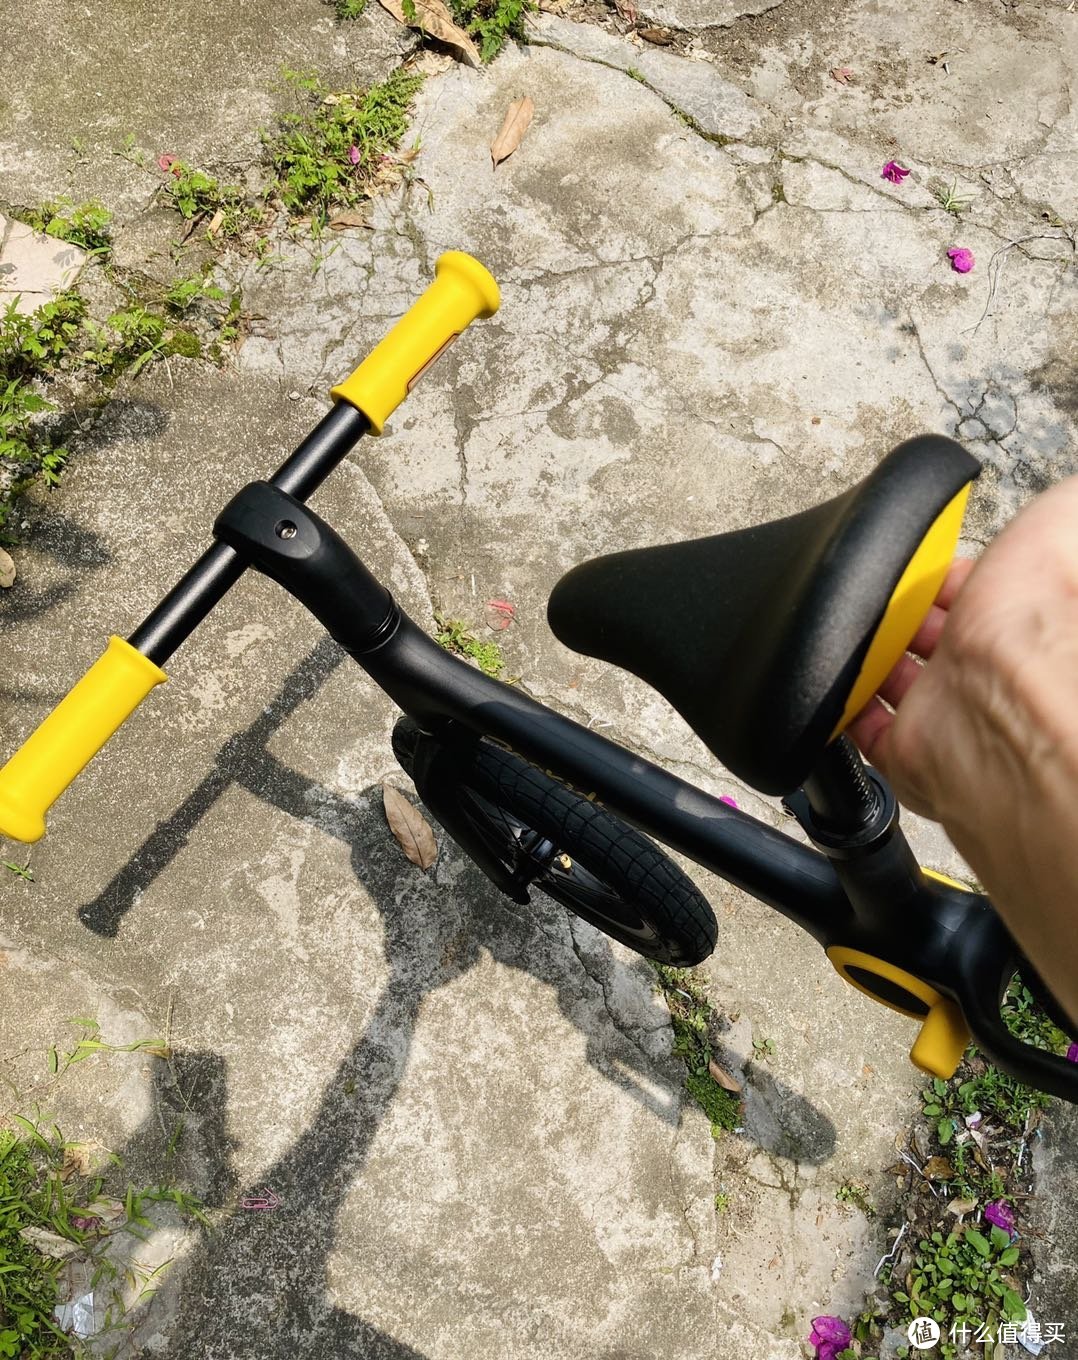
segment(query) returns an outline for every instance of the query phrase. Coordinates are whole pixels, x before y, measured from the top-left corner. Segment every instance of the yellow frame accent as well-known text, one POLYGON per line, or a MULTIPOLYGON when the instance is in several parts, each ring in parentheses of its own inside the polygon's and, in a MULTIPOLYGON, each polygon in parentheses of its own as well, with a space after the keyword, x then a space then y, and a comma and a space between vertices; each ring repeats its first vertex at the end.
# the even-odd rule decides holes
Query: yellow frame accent
POLYGON ((931 526, 893 591, 832 737, 840 734, 870 700, 904 653, 927 615, 941 587, 953 560, 970 491, 968 483, 948 504, 931 526))
POLYGON ((876 1002, 898 1013, 921 1022, 921 1029, 910 1052, 911 1061, 922 1071, 948 1080, 953 1075, 972 1037, 958 1006, 922 979, 870 954, 836 944, 826 950, 827 957, 844 981, 876 1002), (930 1007, 928 1015, 923 1017, 875 994, 846 971, 851 964, 902 987, 930 1007))

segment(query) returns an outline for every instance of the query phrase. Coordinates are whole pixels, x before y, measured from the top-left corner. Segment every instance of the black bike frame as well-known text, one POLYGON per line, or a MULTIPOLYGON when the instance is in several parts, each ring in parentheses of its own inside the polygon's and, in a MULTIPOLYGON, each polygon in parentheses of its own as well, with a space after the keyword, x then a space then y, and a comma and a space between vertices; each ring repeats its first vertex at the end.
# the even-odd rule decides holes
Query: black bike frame
MULTIPOLYGON (((256 481, 237 495, 219 516, 213 532, 238 562, 271 576, 302 602, 401 709, 451 750, 485 738, 504 745, 580 793, 782 913, 828 949, 837 945, 883 960, 957 1002, 978 1045, 1001 1070, 1078 1103, 1078 1066, 1012 1038, 1000 1015, 1000 1000, 1017 967, 1062 1029, 1070 1026, 985 898, 924 875, 899 827, 894 796, 844 739, 832 744, 802 791, 784 801, 815 843, 806 846, 530 698, 521 689, 490 678, 442 649, 413 622, 328 524, 277 485, 256 481)), ((928 1007, 902 987, 868 976, 863 990, 906 1014, 927 1015, 928 1007)))

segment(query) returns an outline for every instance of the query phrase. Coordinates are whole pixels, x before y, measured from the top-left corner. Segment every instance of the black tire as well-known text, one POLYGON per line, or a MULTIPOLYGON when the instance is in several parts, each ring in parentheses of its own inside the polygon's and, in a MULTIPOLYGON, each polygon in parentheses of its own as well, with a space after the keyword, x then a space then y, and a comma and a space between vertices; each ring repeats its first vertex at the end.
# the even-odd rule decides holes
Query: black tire
MULTIPOLYGON (((645 957, 667 965, 692 966, 710 955, 716 944, 717 922, 708 902, 678 866, 650 840, 596 804, 579 795, 514 754, 483 740, 462 752, 455 792, 456 806, 463 811, 488 848, 511 873, 526 870, 528 886, 536 886, 578 916, 645 957)), ((397 722, 393 734, 393 754, 411 777, 420 728, 407 717, 397 722)))

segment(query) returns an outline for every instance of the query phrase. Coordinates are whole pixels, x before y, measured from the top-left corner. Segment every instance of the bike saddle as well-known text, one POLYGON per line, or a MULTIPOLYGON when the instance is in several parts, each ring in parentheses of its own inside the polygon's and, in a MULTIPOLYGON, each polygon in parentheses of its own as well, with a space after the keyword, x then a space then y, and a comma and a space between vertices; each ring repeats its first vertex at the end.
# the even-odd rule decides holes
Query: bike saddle
POLYGON ((685 542, 615 553, 580 564, 557 583, 549 601, 548 618, 555 635, 568 646, 637 674, 670 701, 720 761, 749 785, 768 794, 786 794, 802 784, 828 744, 864 706, 908 646, 931 605, 953 558, 969 488, 981 465, 957 443, 944 436, 926 435, 906 441, 890 452, 869 476, 842 494, 806 511, 754 527, 685 542))

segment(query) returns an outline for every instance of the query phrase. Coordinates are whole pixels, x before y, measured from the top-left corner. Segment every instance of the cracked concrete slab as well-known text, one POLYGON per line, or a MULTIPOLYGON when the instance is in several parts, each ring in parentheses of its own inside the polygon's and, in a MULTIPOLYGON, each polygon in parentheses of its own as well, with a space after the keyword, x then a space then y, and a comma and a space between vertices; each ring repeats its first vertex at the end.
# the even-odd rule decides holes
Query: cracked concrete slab
POLYGON ((18 313, 29 314, 46 303, 59 291, 73 285, 86 259, 86 252, 78 247, 34 231, 22 222, 9 220, 0 214, 0 310, 12 305, 18 313))
MULTIPOLYGON (((510 599, 517 621, 497 638, 530 692, 772 822, 778 810, 725 775, 666 704, 639 682, 566 652, 545 629, 545 595, 563 570, 592 553, 741 526, 836 494, 896 442, 926 427, 959 434, 984 461, 964 544, 973 552, 1032 491, 1076 468, 1074 168, 1062 159, 1074 130, 1064 97, 1078 61, 1062 7, 786 4, 706 37, 712 61, 691 61, 583 26, 541 18, 533 46, 431 79, 417 101, 418 181, 374 205, 370 231, 275 243, 272 268, 224 254, 217 275, 242 287, 253 330, 228 371, 174 359, 123 387, 87 427, 59 492, 31 508, 16 590, 5 595, 1 747, 7 752, 80 673, 110 630, 130 630, 201 547, 214 512, 245 479, 265 475, 325 409, 325 395, 425 287, 441 249, 473 250, 503 283, 503 306, 433 368, 378 441, 365 441, 315 501, 422 622, 438 607, 480 625, 487 598, 510 599), (537 113, 520 149, 494 172, 487 149, 509 102, 527 92, 537 113), (952 178, 983 187, 968 216, 943 212, 931 186, 952 178), (973 248, 974 273, 951 273, 947 246, 973 248), (884 159, 914 167, 901 189, 879 179, 884 159), (947 78, 923 57, 966 45, 947 78), (859 68, 852 91, 826 75, 840 58, 859 68)), ((706 972, 725 1016, 723 1060, 747 1082, 744 1130, 717 1143, 685 1095, 665 1015, 642 964, 543 900, 524 910, 500 898, 450 845, 428 878, 402 860, 383 823, 378 785, 390 775, 392 708, 268 581, 244 580, 170 664, 170 681, 61 801, 32 859, 35 883, 4 881, 1 913, 13 950, 62 979, 75 966, 93 982, 78 1004, 107 1018, 125 1006, 155 1028, 172 1004, 179 1077, 151 1080, 117 1126, 92 1085, 67 1089, 73 1115, 148 1168, 185 1098, 202 1112, 187 1172, 221 1219, 215 1236, 187 1235, 168 1284, 136 1320, 141 1354, 180 1357, 566 1357, 795 1360, 813 1314, 856 1310, 884 1246, 880 1228, 834 1198, 845 1180, 864 1180, 885 1210, 894 1134, 917 1106, 909 1023, 852 993, 790 924, 702 871, 691 869, 718 912, 721 943, 706 972), (271 1213, 245 1213, 242 1195, 270 1188, 283 1204, 271 1213)), ((293 0, 262 45, 256 11, 237 2, 206 35, 194 9, 174 13, 197 98, 161 106, 147 72, 157 10, 141 10, 127 48, 111 6, 95 38, 75 15, 71 41, 102 57, 126 49, 129 95, 107 99, 87 170, 67 165, 78 100, 37 119, 38 92, 25 74, 8 81, 0 131, 0 196, 19 203, 75 185, 116 207, 121 262, 138 270, 170 235, 140 171, 103 151, 123 131, 227 168, 250 159, 250 133, 274 106, 277 61, 379 75, 410 41, 374 10, 359 25, 335 28, 324 5, 293 0)), ((1072 1239, 1062 1191, 1074 1165, 1066 1119, 1046 1128, 1044 1295, 1069 1323, 1072 1239)), ((944 873, 964 871, 939 829, 907 819, 919 855, 944 873)), ((28 12, 11 45, 26 54, 36 35, 28 12)))

